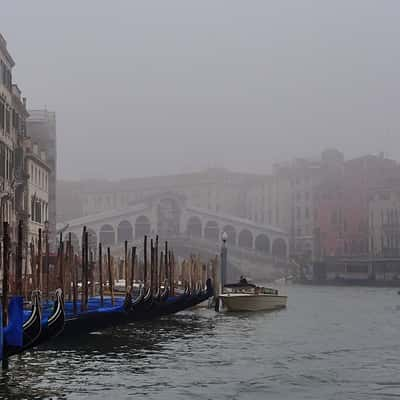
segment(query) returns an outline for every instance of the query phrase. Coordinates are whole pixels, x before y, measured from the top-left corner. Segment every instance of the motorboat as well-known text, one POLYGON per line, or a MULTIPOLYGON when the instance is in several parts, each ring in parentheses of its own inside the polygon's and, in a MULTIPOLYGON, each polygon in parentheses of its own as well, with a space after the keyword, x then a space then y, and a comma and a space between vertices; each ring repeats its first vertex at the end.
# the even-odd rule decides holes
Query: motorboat
POLYGON ((222 309, 228 311, 263 311, 274 310, 284 308, 287 306, 287 295, 280 295, 278 289, 261 287, 247 282, 224 285, 223 293, 219 295, 219 298, 216 304, 216 310, 222 309))

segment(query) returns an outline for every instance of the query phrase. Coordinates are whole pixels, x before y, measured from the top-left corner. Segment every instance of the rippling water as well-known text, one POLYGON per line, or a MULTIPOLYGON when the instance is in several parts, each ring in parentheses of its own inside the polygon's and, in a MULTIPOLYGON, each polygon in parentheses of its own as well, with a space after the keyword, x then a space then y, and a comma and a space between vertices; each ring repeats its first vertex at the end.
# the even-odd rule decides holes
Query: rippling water
POLYGON ((11 359, 9 371, 2 373, 0 383, 0 399, 58 398, 79 399, 130 399, 134 398, 169 399, 391 399, 400 396, 400 297, 395 289, 312 287, 290 286, 285 288, 289 296, 288 308, 279 312, 246 314, 217 314, 209 310, 182 313, 162 320, 131 325, 81 337, 72 342, 58 342, 11 359))

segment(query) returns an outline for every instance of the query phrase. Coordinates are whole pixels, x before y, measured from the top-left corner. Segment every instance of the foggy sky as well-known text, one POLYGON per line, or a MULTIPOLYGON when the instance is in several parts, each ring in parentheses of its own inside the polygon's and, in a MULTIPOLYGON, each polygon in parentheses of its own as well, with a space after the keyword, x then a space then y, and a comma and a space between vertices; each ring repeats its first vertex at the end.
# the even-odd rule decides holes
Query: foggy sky
POLYGON ((400 159, 400 95, 399 72, 400 3, 396 1, 350 1, 186 0, 133 1, 73 0, 64 1, 44 0, 3 1, 0 10, 0 31, 6 38, 9 49, 17 64, 13 75, 32 109, 46 107, 57 112, 59 171, 60 178, 75 179, 93 177, 120 178, 178 173, 216 166, 249 172, 267 173, 272 163, 293 157, 317 154, 325 147, 338 147, 349 157, 384 151, 390 157, 400 159))

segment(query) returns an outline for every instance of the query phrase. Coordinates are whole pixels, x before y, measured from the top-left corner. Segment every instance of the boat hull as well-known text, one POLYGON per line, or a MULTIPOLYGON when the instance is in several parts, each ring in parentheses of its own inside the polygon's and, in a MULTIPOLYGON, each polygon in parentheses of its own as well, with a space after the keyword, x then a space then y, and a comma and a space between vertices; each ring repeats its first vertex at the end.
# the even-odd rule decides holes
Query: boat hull
POLYGON ((287 296, 271 295, 242 294, 241 294, 223 294, 219 296, 224 309, 228 311, 265 311, 279 309, 287 307, 287 296))

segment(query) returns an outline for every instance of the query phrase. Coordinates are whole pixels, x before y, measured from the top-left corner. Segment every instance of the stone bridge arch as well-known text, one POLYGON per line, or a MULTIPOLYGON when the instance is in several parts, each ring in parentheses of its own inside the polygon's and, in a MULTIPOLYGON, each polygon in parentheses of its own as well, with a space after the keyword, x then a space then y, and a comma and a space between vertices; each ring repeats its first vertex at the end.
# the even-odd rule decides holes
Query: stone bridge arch
POLYGON ((130 242, 133 240, 133 228, 131 223, 127 220, 123 220, 118 224, 117 231, 117 242, 118 244, 122 243, 126 240, 130 242))
POLYGON ((270 248, 271 246, 269 237, 265 234, 260 234, 256 236, 255 243, 255 248, 256 250, 264 253, 269 254, 271 250, 270 248))
POLYGON ((190 216, 188 220, 186 226, 186 234, 190 237, 202 237, 202 222, 200 218, 196 216, 190 216))
POLYGON ((175 236, 180 233, 180 224, 181 220, 182 208, 181 200, 175 196, 168 193, 167 195, 160 197, 157 203, 155 212, 157 215, 157 231, 160 235, 164 237, 175 236))
POLYGON ((237 233, 236 235, 236 230, 233 225, 232 225, 229 224, 224 226, 223 231, 224 232, 227 234, 227 244, 232 246, 236 246, 236 242, 237 238, 236 239, 237 233))
POLYGON ((217 242, 220 238, 220 231, 218 222, 214 220, 208 220, 206 224, 204 230, 204 238, 208 239, 209 240, 217 242))
POLYGON ((239 234, 238 241, 238 243, 239 247, 243 247, 244 248, 249 249, 253 248, 253 235, 251 231, 247 229, 242 229, 239 234))

